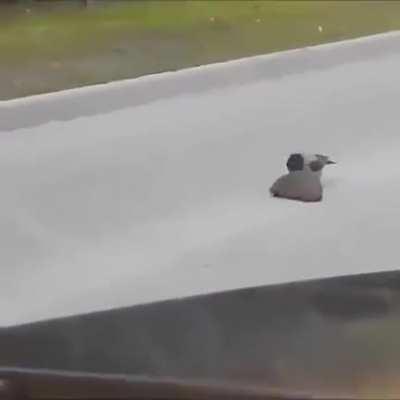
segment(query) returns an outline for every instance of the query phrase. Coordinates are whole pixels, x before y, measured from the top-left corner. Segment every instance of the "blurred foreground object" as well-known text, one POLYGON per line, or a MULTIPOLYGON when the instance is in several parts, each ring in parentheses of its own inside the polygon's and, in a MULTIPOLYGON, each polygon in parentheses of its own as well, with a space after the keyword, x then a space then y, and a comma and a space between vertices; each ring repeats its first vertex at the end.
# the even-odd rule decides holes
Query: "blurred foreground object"
POLYGON ((218 399, 224 398, 298 399, 334 398, 339 399, 392 399, 399 395, 400 350, 397 344, 400 323, 400 272, 393 271, 243 289, 75 316, 2 329, 0 333, 1 382, 20 398, 32 399, 49 398, 218 399))

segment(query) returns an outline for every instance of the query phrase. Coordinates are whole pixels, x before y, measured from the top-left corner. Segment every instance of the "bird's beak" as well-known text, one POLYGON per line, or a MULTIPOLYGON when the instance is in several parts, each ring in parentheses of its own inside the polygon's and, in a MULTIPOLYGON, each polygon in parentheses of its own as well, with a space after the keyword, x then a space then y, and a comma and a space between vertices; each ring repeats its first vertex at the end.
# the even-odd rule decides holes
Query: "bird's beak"
POLYGON ((327 165, 332 164, 336 164, 336 162, 331 160, 328 160, 326 163, 327 165))

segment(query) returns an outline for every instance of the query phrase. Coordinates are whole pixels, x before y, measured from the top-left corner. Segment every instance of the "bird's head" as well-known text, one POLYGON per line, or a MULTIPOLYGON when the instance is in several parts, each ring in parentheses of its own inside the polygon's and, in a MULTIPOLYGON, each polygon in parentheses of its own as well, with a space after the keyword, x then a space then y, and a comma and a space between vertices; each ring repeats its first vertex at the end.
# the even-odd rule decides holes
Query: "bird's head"
POLYGON ((321 173, 322 169, 327 165, 336 164, 336 162, 332 160, 328 156, 320 154, 296 153, 292 153, 289 157, 286 164, 287 168, 290 172, 307 170, 308 169, 312 172, 321 173))

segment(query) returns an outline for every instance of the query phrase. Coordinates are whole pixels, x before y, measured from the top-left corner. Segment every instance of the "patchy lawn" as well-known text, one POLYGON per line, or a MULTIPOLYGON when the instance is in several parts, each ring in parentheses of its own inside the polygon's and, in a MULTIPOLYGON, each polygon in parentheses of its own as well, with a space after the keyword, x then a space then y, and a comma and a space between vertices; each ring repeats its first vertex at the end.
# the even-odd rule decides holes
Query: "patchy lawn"
POLYGON ((131 77, 203 64, 366 35, 400 28, 400 2, 384 1, 171 1, 166 0, 125 2, 114 1, 92 2, 88 8, 83 7, 82 2, 69 0, 65 2, 24 2, 18 5, 0 4, 0 99, 5 99, 131 77))

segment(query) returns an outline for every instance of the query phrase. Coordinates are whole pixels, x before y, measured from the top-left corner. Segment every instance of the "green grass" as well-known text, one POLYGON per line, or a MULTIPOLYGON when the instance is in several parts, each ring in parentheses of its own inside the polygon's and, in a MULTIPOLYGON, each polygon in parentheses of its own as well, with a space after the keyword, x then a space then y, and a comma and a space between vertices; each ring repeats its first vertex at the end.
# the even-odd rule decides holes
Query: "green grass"
POLYGON ((110 1, 101 6, 95 6, 84 9, 79 3, 67 2, 51 2, 37 6, 27 3, 2 13, 6 6, 0 4, 0 98, 7 98, 124 78, 207 63, 366 35, 400 28, 400 1, 237 1, 145 1, 110 1), (322 26, 322 33, 317 27, 322 26))

